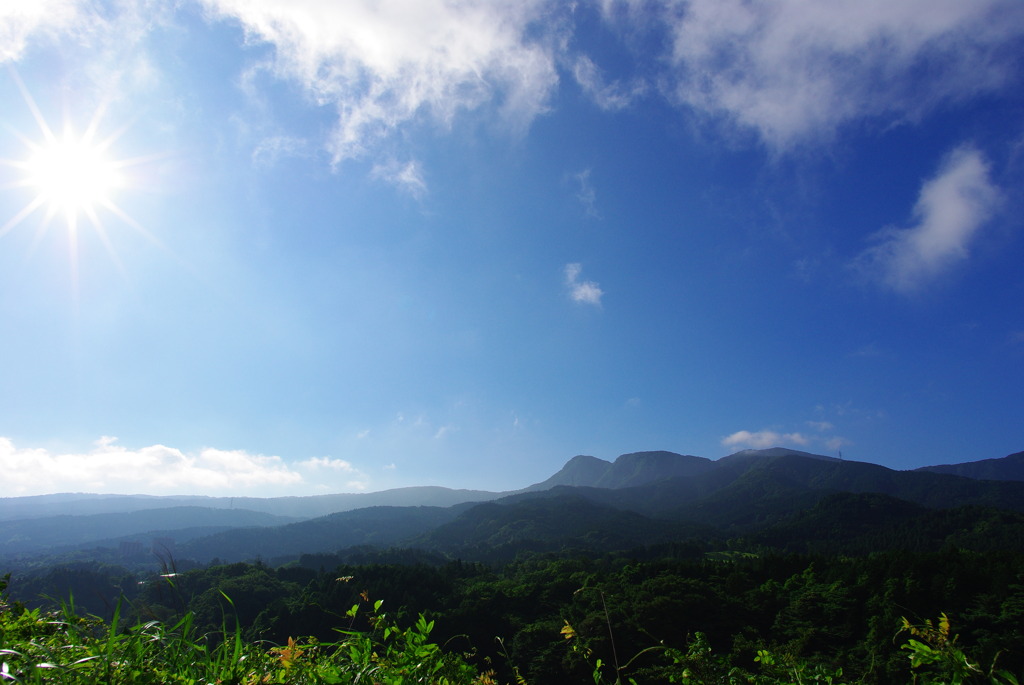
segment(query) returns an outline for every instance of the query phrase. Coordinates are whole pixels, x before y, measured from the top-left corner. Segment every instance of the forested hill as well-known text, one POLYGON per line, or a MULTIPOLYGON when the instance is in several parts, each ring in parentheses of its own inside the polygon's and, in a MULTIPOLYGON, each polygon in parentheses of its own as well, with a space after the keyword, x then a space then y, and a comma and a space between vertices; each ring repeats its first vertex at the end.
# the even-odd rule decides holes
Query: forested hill
POLYGON ((923 467, 918 471, 927 471, 937 473, 957 475, 976 479, 1024 481, 1024 452, 1018 452, 999 459, 988 459, 972 462, 956 464, 923 467))
POLYGON ((0 529, 0 550, 7 555, 20 555, 56 548, 74 548, 87 543, 103 540, 115 540, 146 534, 150 537, 169 537, 178 541, 231 529, 279 526, 292 522, 293 518, 240 509, 213 509, 204 507, 188 506, 135 511, 129 514, 108 513, 74 516, 69 514, 5 521, 0 529), (178 531, 189 531, 184 536, 178 531))
MULTIPOLYGON (((644 476, 632 468, 618 470, 646 484, 611 488, 564 485, 517 494, 473 506, 465 505, 449 520, 402 543, 406 545, 472 560, 508 561, 524 550, 549 553, 570 548, 593 553, 685 541, 718 541, 731 535, 760 533, 771 544, 790 548, 796 539, 820 549, 831 539, 841 539, 846 546, 870 551, 872 545, 942 545, 957 533, 968 547, 1003 544, 1016 545, 1017 534, 1024 533, 1021 516, 998 517, 993 512, 1024 509, 1024 483, 979 481, 938 474, 894 471, 872 464, 836 460, 778 450, 767 454, 741 453, 707 466, 698 463, 696 475, 675 477, 666 452, 653 457, 627 455, 626 464, 646 463, 656 466, 644 476), (861 528, 836 537, 836 529, 861 520, 861 528), (810 534, 808 520, 820 531, 833 531, 826 537, 810 534), (958 516, 940 516, 943 510, 956 510, 958 516), (976 530, 987 530, 989 537, 969 534, 976 530)), ((396 519, 418 516, 414 511, 396 512, 396 519)), ((687 456, 678 460, 687 467, 695 464, 687 456)))
MULTIPOLYGON (((667 452, 632 453, 611 463, 580 455, 549 480, 518 492, 445 506, 370 506, 292 522, 263 512, 195 507, 7 521, 2 529, 8 547, 46 534, 46 527, 64 525, 62 541, 92 536, 89 542, 0 558, 0 577, 12 570, 11 597, 36 604, 72 596, 81 609, 110 617, 119 596, 146 626, 156 617, 172 624, 189 610, 201 635, 213 635, 220 625, 235 625, 254 641, 271 639, 292 649, 301 635, 332 640, 369 607, 405 618, 428 612, 441 643, 480 658, 488 667, 519 669, 501 674, 502 682, 560 683, 594 681, 581 656, 612 664, 611 629, 619 655, 629 655, 627 676, 639 683, 671 682, 684 671, 678 656, 707 682, 724 682, 725 674, 765 668, 767 654, 778 654, 786 669, 805 662, 802 682, 904 683, 908 657, 893 640, 902 618, 953 617, 981 667, 1024 669, 1021 628, 1024 618, 1024 481, 976 479, 928 470, 896 471, 876 465, 778 449, 740 452, 715 461, 667 452), (163 525, 176 513, 191 524, 239 525, 229 530, 140 530, 163 525), (167 536, 163 557, 138 554, 156 534, 167 536), (129 519, 137 533, 102 539, 94 536, 126 532, 129 519), (665 671, 655 663, 658 655, 669 658, 665 671)), ((1006 472, 998 463, 985 472, 1006 472)))
POLYGON ((296 559, 303 553, 316 553, 360 546, 372 546, 382 548, 396 546, 445 524, 456 518, 466 505, 451 507, 372 507, 343 512, 274 528, 232 530, 193 540, 180 546, 178 552, 180 556, 206 563, 213 559, 236 561, 258 559, 287 561, 296 559))
MULTIPOLYGON (((572 547, 590 553, 699 538, 709 540, 762 533, 777 545, 784 531, 835 494, 846 493, 878 496, 874 509, 852 508, 843 514, 848 517, 889 512, 873 525, 888 537, 905 535, 891 531, 913 504, 921 517, 932 511, 969 509, 963 524, 969 530, 990 511, 1024 512, 1024 481, 975 479, 931 470, 897 471, 877 465, 776 448, 769 450, 746 450, 715 461, 663 451, 625 454, 612 463, 586 456, 575 457, 550 479, 509 494, 427 488, 411 488, 361 495, 226 501, 230 508, 152 507, 178 501, 174 498, 137 498, 138 511, 80 516, 28 517, 7 521, 0 543, 0 565, 13 569, 66 559, 124 560, 124 544, 147 550, 155 539, 173 543, 170 549, 179 563, 264 559, 285 562, 300 555, 330 553, 352 547, 415 547, 437 553, 477 559, 507 559, 526 549, 544 553, 572 547), (355 508, 303 520, 239 508, 243 504, 281 511, 313 511, 332 506, 351 506, 353 501, 393 503, 355 508)), ((1011 473, 1019 454, 976 467, 986 474, 1011 473)), ((67 495, 67 502, 80 508, 96 505, 101 499, 67 495)), ((38 511, 63 499, 56 496, 44 501, 27 497, 38 511)), ((157 563, 157 557, 137 554, 132 563, 157 563)), ((940 525, 929 539, 942 541, 949 536, 940 525)), ((1018 525, 1016 518, 997 521, 1000 530, 1018 525)), ((122 508, 132 498, 105 498, 122 508)), ((861 547, 866 530, 850 543, 861 547)))
MULTIPOLYGON (((719 525, 739 523, 763 510, 799 510, 811 505, 827 494, 841 492, 884 494, 928 507, 939 508, 973 505, 1024 511, 1024 483, 1015 481, 983 481, 957 476, 920 471, 897 471, 865 462, 846 461, 786 450, 743 451, 708 464, 691 476, 662 475, 638 486, 609 488, 572 486, 574 493, 592 501, 649 515, 719 525)), ((541 497, 562 494, 568 486, 557 486, 544 490, 530 490, 510 498, 541 497)), ((692 458, 676 455, 685 464, 692 458)))
POLYGON ((343 493, 300 497, 296 496, 268 498, 241 497, 111 495, 72 493, 23 497, 0 497, 0 521, 43 517, 57 515, 81 515, 105 513, 130 513, 145 510, 179 507, 201 507, 209 509, 240 509, 296 518, 311 518, 337 512, 376 506, 449 506, 469 501, 485 501, 499 497, 501 493, 476 490, 453 489, 436 486, 421 486, 393 489, 369 493, 343 493))
POLYGON ((593 487, 614 489, 639 486, 673 477, 690 477, 713 469, 716 463, 709 459, 688 455, 681 455, 665 451, 652 451, 623 454, 612 463, 585 455, 579 455, 570 460, 561 470, 545 481, 526 488, 526 492, 547 490, 560 485, 593 487))

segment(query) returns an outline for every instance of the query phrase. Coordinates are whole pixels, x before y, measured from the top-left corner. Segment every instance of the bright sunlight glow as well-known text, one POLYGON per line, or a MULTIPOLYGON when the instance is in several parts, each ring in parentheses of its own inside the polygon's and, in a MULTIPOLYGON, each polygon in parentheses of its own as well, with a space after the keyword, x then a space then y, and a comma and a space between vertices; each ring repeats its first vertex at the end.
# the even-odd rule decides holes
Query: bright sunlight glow
POLYGON ((81 213, 91 213, 97 205, 110 204, 112 192, 121 185, 122 180, 117 172, 117 165, 105 157, 103 146, 93 143, 86 138, 78 138, 68 131, 62 139, 55 139, 36 149, 26 164, 26 184, 37 191, 39 200, 48 206, 50 213, 61 212, 69 219, 81 213))
POLYGON ((153 158, 116 159, 109 155, 109 150, 124 129, 102 139, 96 136, 104 109, 99 107, 83 134, 76 133, 68 122, 65 126, 63 135, 56 135, 24 85, 15 73, 15 80, 42 136, 37 141, 15 131, 28 148, 23 159, 1 159, 0 165, 12 168, 18 178, 7 186, 26 188, 30 191, 30 199, 17 213, 0 226, 0 238, 39 210, 44 214, 36 233, 40 237, 55 216, 62 215, 66 227, 73 279, 77 279, 77 266, 80 219, 85 217, 117 266, 123 268, 98 210, 102 209, 159 246, 160 242, 120 208, 114 198, 115 192, 132 185, 130 168, 153 158))

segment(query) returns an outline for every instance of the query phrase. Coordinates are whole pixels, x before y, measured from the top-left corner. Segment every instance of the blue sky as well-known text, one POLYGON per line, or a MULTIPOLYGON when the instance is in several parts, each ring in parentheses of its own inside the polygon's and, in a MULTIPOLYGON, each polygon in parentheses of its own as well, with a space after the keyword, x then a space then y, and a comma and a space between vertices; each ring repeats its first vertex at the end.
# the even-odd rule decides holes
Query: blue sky
POLYGON ((656 448, 715 458, 749 447, 783 446, 904 468, 998 457, 1024 449, 1024 210, 1024 6, 1016 0, 746 1, 353 0, 44 0, 0 5, 0 463, 6 496, 68 491, 272 495, 374 490, 422 484, 501 490, 542 481, 576 453, 611 459, 622 453, 656 448))

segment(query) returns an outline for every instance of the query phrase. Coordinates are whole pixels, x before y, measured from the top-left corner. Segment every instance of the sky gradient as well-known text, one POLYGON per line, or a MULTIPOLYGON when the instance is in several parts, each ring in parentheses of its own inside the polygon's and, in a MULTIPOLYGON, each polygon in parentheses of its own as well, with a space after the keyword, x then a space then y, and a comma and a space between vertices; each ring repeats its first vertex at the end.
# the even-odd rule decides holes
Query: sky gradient
POLYGON ((441 0, 39 0, 0 4, 0 496, 69 492, 291 496, 429 484, 503 491, 542 481, 576 453, 611 459, 624 452, 660 449, 715 458, 749 447, 784 446, 902 469, 1004 456, 1024 449, 1024 8, 1018 0, 657 1, 441 0))

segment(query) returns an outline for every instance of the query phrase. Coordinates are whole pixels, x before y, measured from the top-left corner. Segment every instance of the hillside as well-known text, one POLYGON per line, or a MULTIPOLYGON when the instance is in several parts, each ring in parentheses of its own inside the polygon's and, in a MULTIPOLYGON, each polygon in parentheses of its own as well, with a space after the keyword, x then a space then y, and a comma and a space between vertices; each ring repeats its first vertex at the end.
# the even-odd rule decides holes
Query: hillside
POLYGON ((999 459, 986 459, 973 462, 945 465, 929 466, 918 469, 920 471, 954 475, 976 479, 1024 481, 1024 452, 1018 452, 999 459))
POLYGON ((530 492, 547 490, 560 485, 614 489, 637 486, 671 478, 693 476, 713 468, 715 463, 710 459, 664 451, 647 451, 621 455, 613 463, 584 455, 576 456, 564 465, 562 469, 545 481, 525 488, 522 492, 530 492))
POLYGON ((181 545, 178 551, 179 555, 205 563, 217 557, 223 561, 239 561, 256 559, 295 558, 304 553, 334 552, 344 548, 367 545, 382 547, 397 545, 453 520, 460 511, 460 507, 387 507, 381 506, 336 513, 314 519, 272 528, 232 530, 200 538, 181 545))
MULTIPOLYGON (((219 534, 183 545, 181 551, 200 559, 282 558, 300 553, 331 552, 358 545, 411 547, 467 560, 507 562, 524 552, 549 553, 572 549, 592 554, 698 539, 709 541, 740 533, 761 535, 764 541, 785 547, 794 539, 821 546, 830 541, 868 551, 871 545, 888 545, 913 537, 941 546, 966 530, 982 530, 988 524, 1003 547, 1024 529, 1023 520, 1008 512, 1024 510, 1024 483, 983 481, 926 472, 902 472, 867 463, 846 461, 786 450, 745 451, 714 462, 665 452, 625 454, 612 464, 588 457, 576 457, 544 485, 559 481, 615 483, 616 487, 558 484, 543 489, 535 487, 488 502, 445 508, 372 508, 343 513, 278 528, 219 534), (932 523, 942 510, 960 511, 960 528, 932 523), (843 533, 819 540, 806 526, 816 530, 837 530, 843 533), (930 534, 915 536, 909 517, 930 534), (811 514, 835 519, 808 524, 811 514), (1003 520, 984 512, 1007 512, 1003 520)), ((972 537, 975 547, 984 543, 972 537)))
POLYGON ((80 547, 108 540, 136 536, 143 538, 157 537, 176 529, 247 528, 278 526, 293 522, 293 518, 242 509, 217 509, 193 506, 179 506, 157 509, 136 511, 125 514, 109 513, 76 516, 67 514, 9 521, 0 526, 0 552, 4 557, 28 554, 53 548, 80 547))
MULTIPOLYGON (((663 451, 633 452, 609 462, 585 455, 574 457, 549 479, 515 492, 499 493, 430 487, 397 489, 373 493, 280 498, 169 498, 68 495, 0 500, 0 508, 10 517, 0 534, 0 560, 41 558, 116 561, 121 543, 141 543, 146 550, 154 537, 173 540, 175 558, 192 563, 262 559, 287 561, 303 554, 332 554, 349 547, 416 547, 432 553, 475 559, 510 558, 523 551, 546 552, 574 549, 595 553, 700 537, 711 541, 733 535, 765 534, 772 542, 796 535, 796 522, 843 493, 876 497, 874 507, 847 510, 851 526, 871 526, 883 540, 907 511, 976 510, 1024 513, 1024 482, 1011 479, 983 480, 942 472, 942 468, 897 471, 866 462, 846 461, 799 451, 777 448, 743 451, 715 460, 663 451), (84 515, 68 513, 32 517, 32 513, 63 508, 73 511, 111 508, 128 510, 84 515), (170 506, 187 500, 217 506, 170 506), (890 513, 890 521, 871 518, 880 511, 890 513), (343 507, 325 515, 310 516, 311 512, 343 507), (284 510, 304 516, 281 515, 284 510)), ((1012 476, 1020 454, 956 466, 956 471, 1012 476)), ((867 531, 839 537, 859 546, 867 531)), ((953 533, 938 531, 929 540, 946 540, 953 533)), ((978 521, 965 519, 964 525, 973 531, 978 521)), ((1002 522, 1014 529, 1016 518, 1002 522)))
POLYGON ((343 493, 322 495, 267 498, 243 497, 167 496, 128 495, 59 494, 23 497, 0 497, 0 521, 13 520, 59 515, 82 515, 106 513, 132 513, 145 510, 185 507, 201 507, 209 509, 240 509, 299 519, 307 519, 338 512, 377 506, 450 506, 472 501, 486 501, 498 497, 501 493, 475 490, 453 489, 436 486, 420 486, 393 489, 370 493, 343 493))

